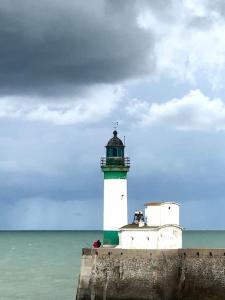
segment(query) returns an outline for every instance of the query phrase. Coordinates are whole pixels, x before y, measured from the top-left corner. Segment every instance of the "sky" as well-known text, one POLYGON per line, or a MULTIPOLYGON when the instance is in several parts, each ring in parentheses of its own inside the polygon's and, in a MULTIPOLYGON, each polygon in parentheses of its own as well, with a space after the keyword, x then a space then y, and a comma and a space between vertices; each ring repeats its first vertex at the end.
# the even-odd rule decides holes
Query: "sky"
POLYGON ((128 179, 128 196, 129 218, 131 222, 134 210, 144 209, 144 203, 151 201, 175 201, 180 203, 181 225, 188 229, 225 229, 225 193, 225 4, 223 0, 123 0, 95 0, 91 1, 75 0, 0 0, 0 7, 0 226, 0 230, 81 229, 101 229, 103 216, 103 175, 100 168, 100 158, 105 155, 105 145, 112 136, 113 122, 119 122, 118 133, 120 138, 126 137, 126 154, 132 160, 128 179))

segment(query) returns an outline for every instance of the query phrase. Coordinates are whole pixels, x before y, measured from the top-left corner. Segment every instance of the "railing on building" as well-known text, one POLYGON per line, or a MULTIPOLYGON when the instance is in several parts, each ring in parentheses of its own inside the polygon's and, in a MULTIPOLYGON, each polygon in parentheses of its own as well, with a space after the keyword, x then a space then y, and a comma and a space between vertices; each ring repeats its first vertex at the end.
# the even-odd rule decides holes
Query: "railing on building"
POLYGON ((100 163, 101 167, 114 165, 117 166, 117 165, 120 166, 130 167, 130 158, 128 157, 102 157, 100 163))

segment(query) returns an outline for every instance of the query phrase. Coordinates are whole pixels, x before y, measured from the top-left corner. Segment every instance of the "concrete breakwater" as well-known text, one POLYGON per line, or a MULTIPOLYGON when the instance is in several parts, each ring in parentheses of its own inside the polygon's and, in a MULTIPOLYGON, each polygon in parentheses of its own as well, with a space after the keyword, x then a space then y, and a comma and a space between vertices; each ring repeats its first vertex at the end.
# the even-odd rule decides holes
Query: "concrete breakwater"
POLYGON ((97 249, 82 249, 81 268, 76 300, 119 300, 145 299, 152 300, 221 300, 225 299, 225 249, 189 249, 167 250, 138 250, 107 248, 101 248, 97 249))

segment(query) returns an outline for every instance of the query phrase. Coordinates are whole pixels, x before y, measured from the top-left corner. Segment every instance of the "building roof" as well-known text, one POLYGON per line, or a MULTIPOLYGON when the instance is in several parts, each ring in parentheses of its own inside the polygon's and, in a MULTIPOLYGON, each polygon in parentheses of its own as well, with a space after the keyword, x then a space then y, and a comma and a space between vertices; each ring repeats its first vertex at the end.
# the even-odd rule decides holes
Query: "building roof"
POLYGON ((144 205, 145 206, 159 206, 162 205, 160 204, 164 202, 146 202, 144 205))
POLYGON ((158 230, 162 228, 169 227, 176 227, 181 229, 182 231, 183 229, 184 228, 177 224, 166 224, 159 226, 151 226, 145 225, 141 227, 138 226, 138 224, 129 224, 124 226, 120 228, 119 227, 119 231, 123 231, 123 230, 127 231, 129 230, 133 231, 133 230, 137 231, 146 230, 158 230))
MULTIPOLYGON (((149 226, 145 224, 145 225, 140 227, 138 226, 140 225, 136 224, 131 223, 133 224, 128 224, 120 228, 121 229, 132 229, 141 228, 139 229, 148 228, 154 228, 154 226, 149 226)), ((156 229, 158 226, 155 226, 156 229)))
POLYGON ((146 206, 158 206, 166 204, 173 204, 180 205, 178 203, 170 201, 165 201, 167 202, 147 202, 143 205, 146 206))
POLYGON ((124 147, 122 140, 117 137, 117 131, 115 130, 114 129, 113 134, 114 136, 109 140, 106 147, 124 147))

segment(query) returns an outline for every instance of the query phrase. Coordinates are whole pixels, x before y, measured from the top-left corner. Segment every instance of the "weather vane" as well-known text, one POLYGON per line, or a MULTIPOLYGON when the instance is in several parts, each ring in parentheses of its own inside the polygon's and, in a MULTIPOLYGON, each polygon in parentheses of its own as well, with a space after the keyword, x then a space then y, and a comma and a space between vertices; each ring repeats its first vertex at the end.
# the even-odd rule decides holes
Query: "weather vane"
POLYGON ((115 122, 113 122, 113 128, 116 130, 119 124, 117 121, 115 122))

